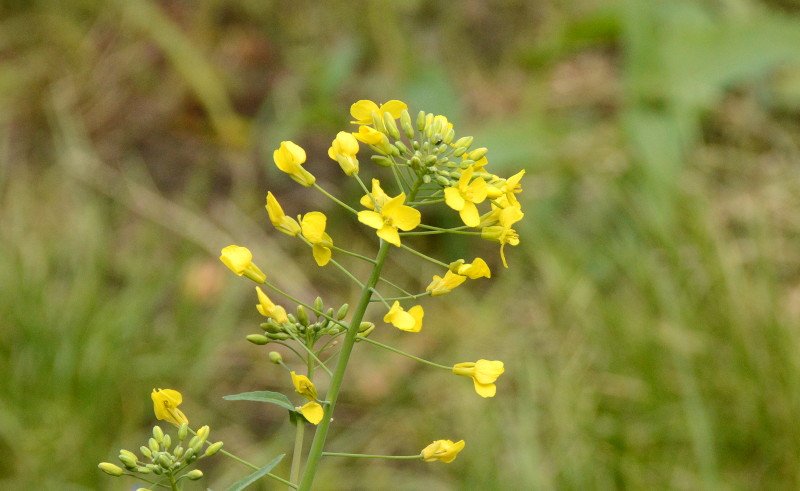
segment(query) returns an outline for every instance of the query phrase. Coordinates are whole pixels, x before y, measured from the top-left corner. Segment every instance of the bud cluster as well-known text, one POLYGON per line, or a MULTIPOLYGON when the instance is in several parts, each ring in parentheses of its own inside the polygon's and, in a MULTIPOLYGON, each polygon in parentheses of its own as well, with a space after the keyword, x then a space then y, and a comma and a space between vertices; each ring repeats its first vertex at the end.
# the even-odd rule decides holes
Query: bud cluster
MULTIPOLYGON (((146 445, 140 447, 141 458, 131 451, 124 449, 120 450, 118 458, 130 475, 137 473, 160 476, 165 475, 172 475, 174 479, 191 464, 200 459, 214 455, 222 448, 224 442, 217 442, 209 445, 205 450, 210 430, 208 426, 201 427, 193 437, 187 441, 189 430, 187 424, 183 424, 178 428, 177 439, 174 443, 170 435, 164 433, 160 426, 155 426, 146 445)), ((100 464, 99 468, 109 475, 116 476, 122 475, 125 471, 114 464, 105 462, 100 464)), ((202 471, 195 469, 184 474, 177 479, 186 478, 192 480, 200 479, 203 475, 202 471)))
MULTIPOLYGON (((334 336, 344 333, 348 326, 343 320, 346 316, 349 308, 348 304, 344 304, 337 310, 332 307, 326 309, 321 298, 317 296, 311 310, 299 304, 296 310, 296 314, 287 313, 285 321, 280 322, 270 316, 266 322, 259 324, 265 334, 251 334, 246 337, 252 344, 264 345, 272 341, 281 341, 291 339, 298 339, 308 346, 313 346, 315 342, 324 336, 334 336)), ((358 332, 363 336, 368 335, 374 328, 374 323, 362 322, 358 332)))

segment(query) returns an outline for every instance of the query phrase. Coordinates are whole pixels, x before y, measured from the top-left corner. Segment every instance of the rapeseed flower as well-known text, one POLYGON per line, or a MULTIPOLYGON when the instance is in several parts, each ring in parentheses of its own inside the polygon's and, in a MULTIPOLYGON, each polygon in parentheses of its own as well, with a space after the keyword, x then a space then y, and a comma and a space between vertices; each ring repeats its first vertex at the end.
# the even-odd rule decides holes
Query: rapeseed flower
POLYGON ((447 463, 453 462, 457 455, 465 446, 464 439, 454 443, 450 440, 436 440, 422 450, 421 455, 422 459, 426 462, 433 462, 437 460, 447 463))
POLYGON ((424 311, 422 307, 418 305, 411 308, 406 312, 400 305, 399 301, 395 301, 389 311, 384 317, 384 322, 390 323, 399 329, 410 332, 420 332, 424 315, 424 311))
POLYGON ((183 423, 188 424, 188 420, 182 411, 176 408, 182 403, 182 395, 177 391, 169 389, 153 389, 151 396, 154 406, 154 412, 157 419, 167 421, 179 428, 183 423))
POLYGON ((480 223, 480 216, 476 204, 483 202, 487 196, 487 185, 483 178, 472 179, 474 168, 470 166, 462 172, 458 182, 453 186, 444 189, 445 199, 446 204, 451 208, 458 211, 463 222, 470 227, 477 227, 480 223))
POLYGON ((283 210, 277 200, 271 192, 268 192, 266 200, 267 201, 266 208, 271 222, 277 230, 291 236, 297 236, 301 231, 300 226, 295 219, 292 218, 285 215, 283 210))
POLYGON ((437 275, 433 275, 433 281, 427 286, 426 291, 430 291, 432 296, 438 296, 446 294, 464 282, 468 278, 448 270, 443 278, 437 275))
POLYGON ((279 325, 289 321, 286 311, 282 306, 274 304, 269 298, 261 289, 260 287, 256 287, 259 302, 256 306, 257 310, 264 316, 272 319, 279 325))
POLYGON ((220 259, 226 266, 239 276, 243 275, 259 284, 264 283, 266 279, 266 275, 251 261, 253 257, 251 251, 245 247, 231 245, 222 249, 220 259))
POLYGON ((482 359, 475 362, 465 362, 454 365, 453 369, 453 373, 457 375, 469 376, 473 379, 475 391, 484 398, 493 397, 496 393, 496 386, 494 383, 501 374, 504 373, 504 364, 500 361, 491 361, 482 359))
POLYGON ((290 175, 291 178, 305 187, 309 187, 313 185, 315 181, 315 177, 301 166, 306 160, 306 154, 303 148, 290 141, 283 141, 278 149, 273 152, 273 158, 276 165, 280 170, 290 175))
POLYGON ((325 232, 327 218, 322 212, 310 212, 303 216, 301 220, 301 227, 303 235, 312 245, 312 253, 316 261, 319 266, 324 266, 330 261, 332 253, 331 248, 333 244, 332 238, 325 232))
POLYGON ((406 197, 404 192, 399 195, 390 199, 383 204, 378 211, 365 210, 358 213, 358 218, 360 222, 368 226, 376 229, 378 237, 394 245, 399 247, 401 243, 398 230, 409 231, 417 227, 421 221, 421 215, 419 211, 409 206, 404 205, 406 197))
POLYGON ((338 162, 340 166, 347 176, 351 176, 355 173, 359 173, 359 164, 356 155, 359 150, 358 142, 354 136, 348 132, 340 131, 337 135, 328 151, 329 157, 338 162))
POLYGON ((491 278, 491 272, 486 262, 480 258, 475 258, 472 263, 464 263, 464 260, 459 260, 450 264, 450 271, 452 271, 459 275, 465 276, 471 279, 477 279, 482 277, 491 278))
POLYGON ((298 375, 293 371, 290 372, 293 384, 297 393, 311 400, 315 400, 317 397, 317 392, 313 383, 309 378, 304 375, 298 375))
POLYGON ((375 102, 368 100, 360 100, 351 105, 350 114, 357 120, 352 122, 353 124, 368 125, 373 123, 372 115, 373 111, 383 118, 384 113, 390 113, 392 117, 396 119, 400 117, 401 112, 405 109, 407 109, 407 105, 403 102, 398 100, 391 100, 379 106, 375 102))

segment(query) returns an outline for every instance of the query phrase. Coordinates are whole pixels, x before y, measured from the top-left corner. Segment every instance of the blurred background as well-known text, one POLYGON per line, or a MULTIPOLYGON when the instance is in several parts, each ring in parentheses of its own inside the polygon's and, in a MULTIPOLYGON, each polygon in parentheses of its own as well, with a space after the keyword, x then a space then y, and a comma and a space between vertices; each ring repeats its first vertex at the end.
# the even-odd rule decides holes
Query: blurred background
MULTIPOLYGON (((270 153, 287 138, 307 148, 310 168, 322 185, 355 201, 360 194, 325 153, 336 132, 349 127, 349 105, 359 99, 407 101, 411 109, 446 114, 462 134, 489 148, 490 171, 507 177, 525 168, 520 246, 505 248, 511 268, 504 270, 495 243, 419 240, 418 247, 443 259, 487 257, 495 275, 426 304, 426 328, 414 336, 380 325, 374 338, 446 364, 483 358, 506 361, 495 399, 483 400, 468 381, 359 344, 339 406, 328 449, 345 452, 414 454, 434 439, 466 439, 467 447, 453 464, 331 460, 322 465, 318 489, 797 489, 800 485, 800 169, 800 5, 790 0, 714 0, 687 2, 520 0, 297 2, 285 0, 60 1, 6 0, 0 4, 0 375, 0 487, 11 489, 128 489, 136 483, 103 475, 95 465, 144 444, 154 421, 149 393, 155 387, 178 389, 192 425, 208 424, 229 450, 260 464, 291 450, 293 432, 280 408, 222 399, 222 395, 263 389, 289 391, 287 375, 265 357, 271 348, 251 345, 243 337, 259 331, 252 284, 229 273, 216 257, 226 244, 248 245, 273 281, 309 302, 319 293, 331 305, 352 300, 355 290, 331 269, 316 268, 307 250, 271 227, 263 206, 267 189, 275 193, 290 215, 312 210, 337 213, 334 205, 274 169, 270 153)), ((209 460, 199 488, 223 489, 250 471, 221 457, 209 460)), ((361 252, 372 251, 374 234, 348 221, 330 219, 329 234, 361 252)), ((418 289, 436 272, 401 253, 389 273, 418 289)))

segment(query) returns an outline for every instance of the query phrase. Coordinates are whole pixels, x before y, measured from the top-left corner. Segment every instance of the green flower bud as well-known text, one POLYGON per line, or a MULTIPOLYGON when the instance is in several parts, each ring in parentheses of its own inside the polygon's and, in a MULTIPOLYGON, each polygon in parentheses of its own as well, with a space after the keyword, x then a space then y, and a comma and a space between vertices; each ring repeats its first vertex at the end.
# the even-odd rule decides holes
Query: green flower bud
POLYGON ((428 155, 423 162, 423 166, 424 164, 426 166, 433 165, 437 162, 437 158, 433 155, 428 155))
POLYGON ((273 319, 270 319, 266 322, 259 325, 264 331, 272 333, 276 333, 284 331, 282 327, 275 323, 273 319))
POLYGON ((140 466, 136 468, 136 471, 143 474, 148 474, 152 472, 153 471, 149 468, 145 466, 140 466))
POLYGON ((178 431, 178 437, 180 441, 182 441, 186 439, 188 435, 188 426, 186 423, 182 423, 178 431))
POLYGON ((287 316, 288 319, 291 324, 296 324, 298 321, 294 314, 290 313, 288 313, 287 316))
POLYGON ((406 136, 409 140, 413 139, 415 133, 412 124, 408 110, 405 109, 401 112, 400 119, 401 126, 406 136))
POLYGON ((419 142, 415 140, 411 142, 413 150, 418 151, 420 151, 419 150, 421 146, 419 142))
POLYGON ((409 149, 403 142, 398 140, 394 144, 400 151, 402 153, 410 153, 409 149))
POLYGON ((266 337, 273 340, 285 340, 290 338, 291 336, 288 334, 284 332, 279 332, 281 333, 266 333, 266 337))
POLYGON ((473 137, 471 136, 466 136, 458 139, 453 145, 454 147, 459 148, 467 148, 471 145, 473 141, 473 137))
POLYGON ((374 328, 374 323, 365 321, 360 324, 358 332, 361 333, 369 329, 374 328))
POLYGON ((134 491, 152 491, 148 488, 138 488, 134 491))
POLYGON ((445 134, 442 140, 444 142, 443 143, 447 144, 451 143, 455 135, 455 132, 451 127, 445 134))
POLYGON ((205 452, 205 456, 209 457, 214 455, 215 454, 221 449, 223 445, 223 444, 222 440, 211 445, 207 448, 205 452))
POLYGON ((141 446, 140 449, 140 451, 145 458, 151 459, 152 457, 152 452, 149 448, 145 446, 141 446))
POLYGON ((385 127, 382 115, 378 114, 375 110, 372 113, 372 126, 378 131, 385 134, 387 133, 386 127, 385 127))
MULTIPOLYGON (((375 328, 375 327, 374 323, 372 326, 362 332, 359 333, 359 336, 363 337, 367 337, 375 328)), ((358 342, 361 340, 357 338, 356 337, 356 342, 358 342)))
POLYGON ((466 147, 458 147, 454 150, 453 155, 455 157, 460 157, 464 154, 466 153, 467 149, 466 147))
POLYGON ((341 320, 345 318, 347 314, 349 307, 348 303, 344 303, 339 309, 336 315, 336 320, 341 320))
POLYGON ((154 452, 156 452, 160 451, 160 446, 157 441, 153 438, 148 439, 148 445, 150 449, 154 452))
POLYGON ((266 336, 258 334, 252 334, 246 336, 246 339, 250 342, 256 345, 265 345, 269 343, 271 341, 266 336))
POLYGON ((426 123, 426 115, 424 111, 420 111, 418 114, 416 122, 417 128, 417 130, 421 132, 425 129, 426 123))
POLYGON ((383 116, 383 120, 386 130, 387 135, 391 137, 396 140, 400 138, 400 133, 397 126, 394 117, 390 113, 386 112, 383 116))
POLYGON ((268 355, 271 362, 275 364, 280 364, 281 361, 282 363, 282 355, 278 352, 274 351, 270 351, 268 355))
POLYGON ((161 443, 164 437, 164 433, 160 426, 154 426, 152 432, 153 436, 158 443, 161 443))
POLYGON ((207 425, 203 426, 197 430, 197 435, 201 440, 205 441, 208 437, 210 433, 210 427, 207 425))
POLYGON ((416 155, 410 159, 409 160, 409 164, 415 169, 416 169, 422 166, 422 164, 421 160, 418 155, 417 157, 416 155))
POLYGON ((461 169, 466 169, 474 164, 476 162, 473 160, 468 158, 461 161, 460 166, 461 169))
POLYGON ((124 472, 124 470, 118 466, 114 464, 106 462, 103 462, 98 465, 99 469, 107 474, 112 476, 117 477, 121 476, 124 472))
POLYGON ((164 449, 167 450, 171 447, 171 438, 169 434, 164 435, 164 436, 162 444, 164 449))
POLYGON ((184 451, 184 449, 182 446, 178 445, 173 451, 173 455, 177 458, 179 458, 183 455, 184 451))
POLYGON ((376 164, 382 167, 391 167, 392 165, 392 160, 386 157, 378 155, 374 155, 369 158, 376 164))
POLYGON ((297 309, 297 318, 302 325, 307 327, 309 324, 309 319, 308 314, 304 306, 298 304, 297 309))
POLYGON ((121 450, 118 457, 121 462, 128 468, 136 468, 138 459, 132 452, 125 450, 121 450))
POLYGON ((161 467, 166 470, 170 469, 172 465, 172 461, 166 453, 163 453, 159 455, 158 462, 161 467))
POLYGON ((324 304, 322 299, 320 297, 316 297, 316 298, 314 302, 314 308, 316 313, 322 312, 324 308, 324 304))
POLYGON ((184 461, 187 463, 191 463, 194 459, 195 461, 196 457, 195 452, 193 448, 188 448, 184 453, 184 461))
POLYGON ((488 151, 489 150, 485 147, 481 147, 472 151, 468 154, 468 158, 474 161, 477 161, 484 157, 488 151))
POLYGON ((188 445, 189 445, 190 450, 195 454, 199 452, 200 448, 202 448, 204 442, 205 441, 197 436, 194 436, 190 441, 188 445))
POLYGON ((335 312, 333 307, 329 307, 326 312, 326 315, 328 318, 333 317, 333 316, 335 312))
POLYGON ((194 469, 186 474, 186 477, 191 480, 196 480, 200 479, 204 476, 203 475, 202 471, 198 469, 194 469))
POLYGON ((428 184, 431 182, 431 176, 428 174, 426 174, 422 176, 423 183, 428 184))
POLYGON ((450 184, 450 180, 442 176, 436 176, 436 182, 443 187, 448 187, 452 184, 450 184))

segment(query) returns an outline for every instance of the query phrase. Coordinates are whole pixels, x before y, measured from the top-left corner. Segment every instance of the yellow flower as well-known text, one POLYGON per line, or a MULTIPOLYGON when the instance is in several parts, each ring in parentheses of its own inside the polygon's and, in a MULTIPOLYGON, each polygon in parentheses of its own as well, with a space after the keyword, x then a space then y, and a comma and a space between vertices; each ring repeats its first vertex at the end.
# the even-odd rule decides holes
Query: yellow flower
POLYGON ((358 132, 353 133, 354 138, 369 145, 374 145, 383 148, 388 144, 388 139, 385 134, 369 126, 361 125, 358 132))
POLYGON ((420 332, 424 315, 424 311, 422 307, 418 305, 413 307, 406 312, 400 305, 399 301, 395 301, 388 313, 384 317, 384 322, 390 323, 399 329, 410 332, 420 332))
POLYGON ((372 113, 375 112, 382 117, 387 112, 391 114, 395 119, 399 118, 402 111, 408 108, 406 104, 398 100, 391 100, 379 106, 371 100, 359 100, 351 106, 350 113, 356 120, 351 123, 365 125, 372 124, 372 113))
POLYGON ((433 275, 433 280, 426 289, 426 291, 432 291, 431 296, 438 296, 446 294, 464 282, 468 277, 456 274, 448 270, 443 278, 437 275, 433 275))
POLYGON ((282 208, 272 193, 268 191, 266 208, 271 222, 277 230, 291 236, 296 236, 301 232, 300 225, 294 219, 285 215, 282 208))
POLYGON ((322 419, 324 415, 324 410, 320 404, 314 401, 310 401, 304 405, 295 409, 300 411, 305 418, 312 424, 317 425, 322 419))
POLYGON ((504 245, 509 244, 515 246, 519 244, 519 236, 515 230, 510 227, 524 217, 524 213, 521 212, 519 202, 516 205, 498 210, 496 214, 498 225, 487 226, 481 229, 481 238, 488 240, 499 242, 501 245, 501 258, 503 263, 506 268, 508 267, 504 254, 504 245))
POLYGON ((232 245, 222 249, 220 259, 226 266, 239 276, 243 275, 257 283, 264 283, 266 279, 266 275, 252 262, 252 254, 248 248, 232 245))
POLYGON ((288 322, 288 317, 285 310, 282 306, 276 305, 272 302, 266 294, 262 291, 260 287, 256 287, 259 302, 256 306, 257 309, 263 316, 271 318, 278 324, 282 324, 288 322))
POLYGON ((477 279, 482 277, 491 278, 491 272, 486 262, 480 258, 475 258, 472 263, 464 263, 464 260, 460 259, 450 265, 450 270, 459 275, 465 276, 471 279, 477 279))
POLYGON ((488 187, 488 198, 495 199, 505 196, 506 200, 509 205, 515 205, 517 202, 515 195, 521 192, 520 180, 525 175, 525 170, 521 170, 520 172, 509 178, 502 181, 502 185, 498 186, 493 184, 488 187))
POLYGON ((274 151, 273 156, 274 162, 280 170, 288 174, 297 182, 306 187, 312 186, 316 178, 301 166, 306 161, 306 154, 303 148, 290 141, 283 141, 278 149, 274 151))
POLYGON ((312 243, 312 253, 316 261, 319 266, 324 266, 330 261, 332 253, 330 248, 334 245, 332 239, 325 231, 327 218, 322 212, 310 212, 303 216, 301 220, 301 227, 303 235, 308 241, 312 243))
POLYGON ((338 162, 340 166, 346 175, 350 176, 354 173, 358 173, 359 169, 358 161, 355 156, 359 150, 358 142, 354 136, 348 132, 341 131, 337 135, 328 151, 329 157, 338 162))
POLYGON ((447 463, 453 462, 460 451, 464 448, 465 444, 464 440, 461 440, 455 443, 449 440, 436 440, 422 450, 421 454, 422 458, 425 462, 432 462, 438 460, 447 463))
POLYGON ((312 381, 307 377, 303 375, 298 375, 293 370, 290 373, 294 387, 297 393, 311 400, 315 400, 317 397, 317 391, 312 381))
POLYGON ((484 398, 493 397, 496 393, 496 387, 494 383, 499 376, 504 372, 504 364, 500 361, 491 361, 482 359, 475 362, 465 362, 454 365, 453 370, 453 374, 472 377, 475 389, 478 394, 484 398))
POLYGON ((182 402, 182 395, 177 391, 169 389, 153 389, 151 396, 154 406, 155 417, 159 420, 165 420, 178 427, 185 423, 188 424, 188 420, 184 414, 177 408, 182 402))
POLYGON ((399 247, 401 243, 398 229, 405 231, 411 230, 417 227, 421 221, 421 215, 419 211, 411 207, 404 205, 405 197, 405 192, 399 195, 390 199, 381 206, 379 212, 366 210, 358 213, 358 218, 360 222, 368 226, 376 229, 378 237, 394 245, 399 247))
POLYGON ((366 208, 374 211, 376 203, 379 209, 384 206, 391 198, 381 188, 379 180, 372 178, 372 192, 363 196, 360 200, 360 204, 366 208))
POLYGON ((446 205, 459 212, 461 219, 467 226, 476 227, 480 224, 480 216, 477 209, 476 204, 485 201, 487 194, 487 185, 483 178, 477 178, 470 183, 474 172, 473 165, 461 172, 461 177, 455 186, 444 189, 446 205))

